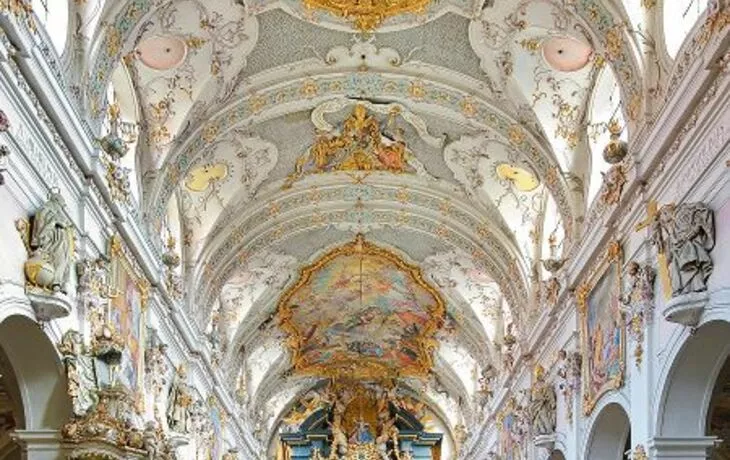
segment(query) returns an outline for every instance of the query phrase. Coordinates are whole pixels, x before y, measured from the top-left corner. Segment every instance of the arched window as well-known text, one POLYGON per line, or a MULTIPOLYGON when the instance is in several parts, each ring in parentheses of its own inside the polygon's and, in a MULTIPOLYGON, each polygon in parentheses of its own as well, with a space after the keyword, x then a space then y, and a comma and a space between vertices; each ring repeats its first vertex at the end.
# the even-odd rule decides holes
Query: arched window
POLYGON ((645 0, 623 0, 623 4, 627 14, 634 29, 644 28, 645 17, 645 13, 646 9, 642 4, 645 0))
POLYGON ((53 45, 59 57, 63 54, 66 44, 68 32, 69 18, 69 8, 68 1, 64 0, 32 0, 32 8, 50 38, 53 45))
POLYGON ((623 116, 622 109, 620 88, 612 68, 606 66, 601 72, 597 80, 592 97, 589 115, 588 135, 591 154, 591 162, 587 201, 589 206, 593 201, 602 185, 602 174, 607 172, 610 166, 603 158, 603 150, 611 138, 609 127, 613 121, 616 126, 621 127, 622 131, 620 136, 622 140, 626 140, 627 136, 625 120, 623 116))
POLYGON ((672 59, 675 58, 687 36, 707 9, 711 0, 667 0, 663 2, 664 30, 665 44, 667 52, 672 59))

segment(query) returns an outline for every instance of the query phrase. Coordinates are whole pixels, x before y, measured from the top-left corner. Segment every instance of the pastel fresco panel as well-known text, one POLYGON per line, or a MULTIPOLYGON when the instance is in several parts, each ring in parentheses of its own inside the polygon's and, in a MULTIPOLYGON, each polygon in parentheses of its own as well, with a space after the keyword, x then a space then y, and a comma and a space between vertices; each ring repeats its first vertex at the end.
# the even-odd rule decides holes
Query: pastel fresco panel
POLYGON ((621 268, 620 257, 622 252, 616 244, 608 257, 600 263, 597 272, 579 288, 578 301, 582 321, 583 379, 583 407, 585 415, 589 415, 600 397, 608 391, 620 388, 623 384, 625 369, 625 332, 620 308, 621 268))
POLYGON ((429 361, 431 350, 424 349, 424 338, 432 338, 443 323, 444 310, 443 303, 436 292, 428 287, 414 270, 386 252, 379 249, 369 253, 360 253, 344 250, 328 255, 309 270, 305 270, 293 293, 284 297, 284 303, 279 312, 280 318, 292 336, 289 342, 295 349, 298 369, 322 369, 326 367, 340 369, 356 369, 365 372, 366 368, 388 373, 415 371, 429 361))

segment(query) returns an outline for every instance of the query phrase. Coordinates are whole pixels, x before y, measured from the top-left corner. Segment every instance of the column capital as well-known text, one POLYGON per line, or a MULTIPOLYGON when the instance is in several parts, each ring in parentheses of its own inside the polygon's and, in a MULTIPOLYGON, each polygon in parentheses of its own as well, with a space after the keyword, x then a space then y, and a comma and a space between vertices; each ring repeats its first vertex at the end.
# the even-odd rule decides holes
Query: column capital
POLYGON ((705 436, 703 437, 655 437, 647 443, 649 450, 650 458, 659 460, 668 459, 706 459, 708 454, 708 449, 721 441, 716 436, 705 436))
POLYGON ((20 446, 23 452, 23 458, 30 460, 54 460, 64 458, 62 455, 63 451, 62 441, 63 441, 60 431, 56 430, 16 430, 10 433, 11 439, 20 446))

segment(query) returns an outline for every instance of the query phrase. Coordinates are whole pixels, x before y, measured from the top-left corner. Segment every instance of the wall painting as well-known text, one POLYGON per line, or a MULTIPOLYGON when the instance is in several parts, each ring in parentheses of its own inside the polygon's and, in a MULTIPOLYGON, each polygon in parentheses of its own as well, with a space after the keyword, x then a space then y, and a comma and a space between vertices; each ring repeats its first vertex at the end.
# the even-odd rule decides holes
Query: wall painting
POLYGON ((149 283, 135 266, 130 256, 123 247, 121 240, 118 236, 113 236, 110 243, 111 265, 111 299, 109 309, 109 322, 116 333, 124 339, 124 348, 121 361, 117 375, 117 381, 125 386, 135 395, 138 409, 142 410, 144 385, 144 351, 146 306, 150 287, 149 283))
POLYGON ((622 258, 622 251, 619 243, 615 241, 610 243, 605 254, 576 291, 577 305, 580 313, 581 329, 581 342, 583 358, 582 380, 583 384, 583 409, 585 416, 589 415, 602 395, 609 391, 621 388, 624 382, 625 366, 625 332, 621 316, 620 301, 622 258))

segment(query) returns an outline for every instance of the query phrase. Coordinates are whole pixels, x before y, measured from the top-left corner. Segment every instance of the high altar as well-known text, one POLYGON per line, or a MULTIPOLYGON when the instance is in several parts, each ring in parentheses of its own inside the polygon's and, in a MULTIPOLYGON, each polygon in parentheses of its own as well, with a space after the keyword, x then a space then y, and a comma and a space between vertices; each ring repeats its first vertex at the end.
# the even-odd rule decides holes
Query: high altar
POLYGON ((426 433, 424 425, 413 411, 408 397, 399 396, 395 388, 386 389, 379 385, 345 386, 331 385, 313 394, 306 403, 292 409, 286 421, 292 423, 293 431, 280 434, 280 446, 278 458, 282 460, 323 460, 328 459, 359 460, 433 460, 441 458, 442 433, 426 433), (297 420, 304 420, 297 425, 297 420))

